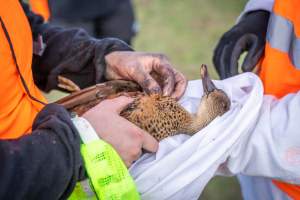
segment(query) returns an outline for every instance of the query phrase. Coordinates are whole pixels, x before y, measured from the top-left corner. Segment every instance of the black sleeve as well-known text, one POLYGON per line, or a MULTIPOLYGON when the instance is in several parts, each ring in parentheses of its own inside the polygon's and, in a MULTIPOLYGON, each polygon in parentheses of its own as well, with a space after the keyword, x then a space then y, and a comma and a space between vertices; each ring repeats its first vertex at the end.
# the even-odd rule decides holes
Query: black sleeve
POLYGON ((15 140, 0 140, 0 199, 14 200, 27 199, 41 199, 45 200, 66 199, 70 194, 75 186, 76 182, 84 177, 84 171, 83 162, 80 153, 80 139, 67 111, 63 107, 56 104, 49 104, 39 113, 33 125, 33 130, 31 134, 15 140))
POLYGON ((57 88, 57 76, 61 75, 70 79, 82 88, 104 81, 105 65, 104 56, 114 51, 125 51, 132 50, 126 43, 118 39, 108 38, 100 40, 91 37, 82 29, 65 29, 58 27, 54 27, 48 24, 45 24, 42 17, 32 13, 27 4, 22 4, 25 12, 29 20, 33 34, 34 41, 38 39, 38 35, 41 35, 46 46, 42 56, 34 56, 33 63, 33 74, 35 82, 39 87, 41 89, 47 92, 52 89, 57 88))

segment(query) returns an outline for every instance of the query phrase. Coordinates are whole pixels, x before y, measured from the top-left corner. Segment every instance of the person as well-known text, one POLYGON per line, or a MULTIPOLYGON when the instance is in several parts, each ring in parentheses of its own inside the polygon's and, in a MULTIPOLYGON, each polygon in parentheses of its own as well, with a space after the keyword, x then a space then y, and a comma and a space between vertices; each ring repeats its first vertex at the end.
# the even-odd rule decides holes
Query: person
POLYGON ((50 12, 48 0, 28 0, 28 2, 30 6, 31 11, 34 13, 42 16, 45 22, 48 22, 50 17, 50 12))
POLYGON ((65 27, 80 27, 85 29, 88 33, 97 38, 114 37, 122 40, 131 45, 133 39, 138 31, 134 10, 131 0, 95 0, 91 1, 69 0, 56 1, 48 0, 30 0, 29 2, 34 12, 35 12, 43 16, 45 20, 49 20, 53 24, 65 27))
MULTIPOLYGON (((296 0, 250 0, 247 4, 236 25, 223 35, 216 47, 214 53, 213 60, 216 70, 222 79, 238 74, 239 70, 238 62, 239 58, 243 52, 247 51, 247 54, 241 66, 243 72, 258 70, 258 73, 264 85, 264 94, 272 95, 279 99, 284 97, 288 94, 295 93, 300 90, 299 35, 300 22, 298 13, 300 8, 300 3, 296 0)), ((300 185, 294 184, 284 180, 281 181, 265 177, 245 176, 240 175, 239 180, 241 184, 244 199, 300 199, 300 185)), ((297 110, 294 106, 299 106, 295 104, 297 98, 291 100, 291 96, 287 97, 282 102, 286 102, 291 103, 284 106, 287 110, 279 109, 287 114, 282 113, 282 119, 281 123, 286 123, 284 129, 281 128, 275 129, 275 123, 271 131, 278 134, 273 137, 279 137, 279 133, 289 135, 288 130, 295 131, 290 129, 291 127, 296 128, 295 124, 291 126, 293 118, 287 118, 288 122, 283 118, 291 115, 291 110, 297 110)), ((281 170, 285 172, 286 175, 290 173, 292 168, 283 168, 284 165, 279 162, 282 158, 277 154, 272 154, 270 149, 270 155, 275 156, 270 159, 271 164, 282 166, 281 170)), ((295 148, 286 155, 290 157, 299 155, 300 150, 295 148)), ((282 138, 282 143, 288 145, 288 141, 282 138)), ((275 110, 280 104, 273 105, 275 110)), ((277 116, 269 119, 276 121, 277 116)), ((274 146, 272 148, 280 148, 283 146, 274 146)), ((264 133, 269 134, 265 131, 261 131, 264 133)), ((281 103, 281 107, 285 104, 281 103)))
MULTIPOLYGON (((71 194, 77 181, 85 177, 85 168, 80 151, 81 140, 68 112, 61 106, 57 104, 47 104, 40 90, 47 91, 58 87, 57 75, 62 75, 70 79, 82 88, 107 80, 116 79, 124 79, 136 81, 148 93, 160 93, 178 98, 183 94, 187 81, 181 73, 175 70, 164 55, 151 53, 135 52, 123 42, 117 39, 109 38, 100 40, 91 37, 81 29, 65 29, 44 23, 42 17, 32 13, 27 4, 19 1, 1 1, 0 14, 0 58, 0 64, 2 71, 0 75, 1 84, 0 95, 0 156, 1 160, 0 171, 0 199, 65 199, 71 194), (156 72, 164 81, 161 87, 149 73, 156 72)), ((119 98, 104 101, 83 115, 95 130, 100 138, 113 146, 128 167, 137 159, 143 149, 154 152, 158 149, 158 143, 149 134, 119 116, 119 111, 133 100, 127 97, 117 97, 119 98)))

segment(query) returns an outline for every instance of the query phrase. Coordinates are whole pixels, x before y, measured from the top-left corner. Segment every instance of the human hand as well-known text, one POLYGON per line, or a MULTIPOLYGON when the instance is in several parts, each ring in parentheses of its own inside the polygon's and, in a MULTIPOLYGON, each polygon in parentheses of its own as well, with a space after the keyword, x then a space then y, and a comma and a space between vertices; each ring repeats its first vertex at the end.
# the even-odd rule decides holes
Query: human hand
POLYGON ((118 153, 128 168, 133 162, 139 158, 142 152, 142 149, 152 152, 156 152, 158 148, 158 142, 150 135, 146 132, 120 116, 119 114, 128 104, 132 102, 132 99, 127 97, 122 96, 114 99, 101 101, 102 102, 82 115, 93 127, 101 139, 111 144, 118 153))
POLYGON ((183 94, 185 90, 187 85, 187 81, 185 77, 179 72, 174 69, 168 59, 164 55, 158 54, 147 53, 127 51, 115 51, 105 56, 105 60, 107 65, 106 74, 106 78, 110 80, 117 79, 122 79, 131 80, 136 82, 148 93, 161 93, 165 96, 169 95, 174 98, 179 99, 183 94))
POLYGON ((234 75, 238 74, 238 61, 241 55, 244 51, 248 51, 247 56, 246 56, 241 68, 242 68, 243 72, 252 71, 258 62, 262 55, 264 50, 265 41, 268 22, 269 16, 269 12, 260 10, 252 12, 243 17, 241 21, 231 29, 223 35, 214 51, 213 60, 216 69, 221 79, 227 78, 234 75))

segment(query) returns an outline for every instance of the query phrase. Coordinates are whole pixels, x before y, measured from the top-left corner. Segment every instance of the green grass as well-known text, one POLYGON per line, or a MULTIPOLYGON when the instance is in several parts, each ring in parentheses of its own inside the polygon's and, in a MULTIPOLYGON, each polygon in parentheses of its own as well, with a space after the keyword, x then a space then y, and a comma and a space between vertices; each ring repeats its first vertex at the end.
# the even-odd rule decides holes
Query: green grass
POLYGON ((210 72, 213 78, 218 78, 212 66, 212 52, 220 36, 234 24, 237 17, 245 4, 245 1, 231 0, 222 1, 220 0, 135 0, 136 9, 138 21, 140 25, 140 31, 134 43, 134 49, 141 51, 163 52, 168 56, 176 68, 182 71, 190 79, 199 79, 199 66, 203 63, 210 65, 210 72))

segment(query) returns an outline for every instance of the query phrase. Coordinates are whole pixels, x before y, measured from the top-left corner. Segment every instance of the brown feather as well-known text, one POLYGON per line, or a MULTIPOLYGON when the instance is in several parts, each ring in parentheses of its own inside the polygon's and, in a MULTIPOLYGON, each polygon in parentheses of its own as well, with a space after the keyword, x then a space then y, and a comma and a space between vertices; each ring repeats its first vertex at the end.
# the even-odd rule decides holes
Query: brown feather
POLYGON ((74 93, 56 102, 64 106, 70 111, 75 112, 79 115, 81 115, 85 112, 105 99, 109 99, 124 95, 133 97, 135 100, 119 114, 139 127, 150 133, 153 137, 160 141, 166 137, 181 133, 192 135, 208 125, 212 120, 228 111, 230 107, 230 100, 224 91, 217 89, 209 77, 207 69, 204 65, 201 68, 201 73, 204 90, 204 94, 202 98, 196 115, 191 114, 184 109, 176 100, 170 97, 166 97, 156 94, 147 95, 147 94, 141 92, 141 88, 134 82, 121 80, 111 81, 93 86, 74 93))

